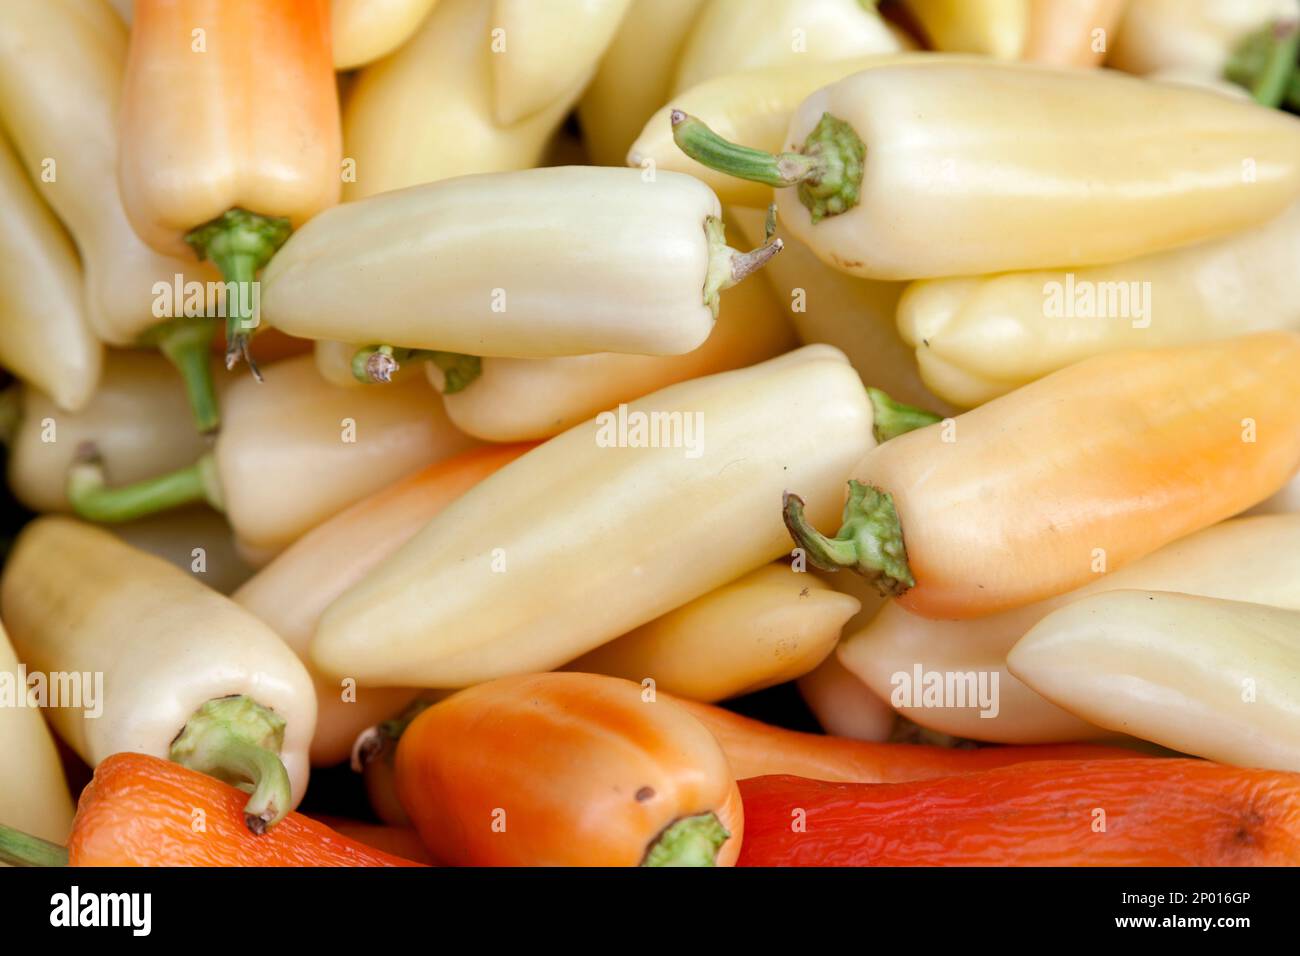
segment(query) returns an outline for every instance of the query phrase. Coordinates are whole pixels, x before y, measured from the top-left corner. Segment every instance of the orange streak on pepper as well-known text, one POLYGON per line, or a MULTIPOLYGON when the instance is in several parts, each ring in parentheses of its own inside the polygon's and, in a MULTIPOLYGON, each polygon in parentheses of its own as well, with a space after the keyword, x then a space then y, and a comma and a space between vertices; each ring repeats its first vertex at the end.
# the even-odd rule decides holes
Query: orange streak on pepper
POLYGON ((314 866, 415 866, 420 865, 354 841, 301 814, 292 813, 263 835, 253 835, 245 824, 243 809, 248 796, 234 787, 162 759, 135 753, 117 753, 102 761, 81 797, 68 849, 70 866, 238 866, 259 867, 314 866))
POLYGON ((1091 744, 1003 746, 962 749, 902 743, 878 743, 792 731, 738 715, 719 707, 673 698, 675 702, 707 727, 721 744, 736 779, 775 775, 790 775, 826 781, 868 783, 888 783, 921 780, 980 771, 1031 761, 1120 759, 1133 757, 1132 750, 1091 744))
POLYGON ((1136 758, 1127 760, 1038 762, 931 781, 878 785, 822 782, 787 776, 768 776, 740 782, 745 807, 746 836, 738 866, 1221 866, 1294 865, 1300 862, 1300 774, 1238 768, 1185 759, 1136 758))

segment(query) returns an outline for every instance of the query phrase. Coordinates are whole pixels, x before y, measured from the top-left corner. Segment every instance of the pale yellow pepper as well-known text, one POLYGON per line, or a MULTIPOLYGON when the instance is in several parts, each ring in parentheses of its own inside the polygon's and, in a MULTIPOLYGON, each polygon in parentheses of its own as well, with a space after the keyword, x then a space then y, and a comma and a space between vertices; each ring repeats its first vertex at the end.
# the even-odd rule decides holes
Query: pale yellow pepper
POLYGON ((692 601, 572 661, 565 669, 622 677, 679 696, 704 702, 715 702, 799 678, 817 667, 833 650, 845 622, 859 610, 858 600, 834 590, 813 574, 795 572, 788 564, 767 565, 692 601))
POLYGON ((1030 27, 1030 0, 907 0, 907 6, 918 21, 933 47, 944 52, 969 52, 1007 60, 1015 59, 1021 56, 1030 27))
POLYGON ((339 71, 355 69, 390 54, 407 41, 429 14, 437 0, 331 0, 331 30, 334 66, 339 71))
POLYGON ((71 828, 74 808, 55 743, 42 716, 38 700, 33 702, 28 694, 30 674, 21 667, 4 629, 0 625, 0 742, 0 823, 45 840, 61 843, 67 839, 71 828))
POLYGON ((1028 28, 1021 56, 1026 61, 1052 65, 1089 67, 1099 65, 1106 56, 1128 0, 1029 0, 1029 15, 1028 28))
POLYGON ((889 705, 842 665, 836 654, 832 653, 816 668, 797 680, 797 687, 804 701, 826 733, 832 736, 879 742, 888 741, 896 724, 896 714, 889 705))
POLYGON ((915 352, 922 376, 931 390, 959 406, 972 407, 1089 356, 1115 350, 1153 348, 1200 343, 1273 329, 1300 329, 1300 203, 1296 203, 1270 221, 1226 237, 1118 263, 1067 270, 1021 272, 985 277, 924 280, 908 286, 898 305, 898 330, 915 352))
POLYGON ((1176 67, 1208 77, 1220 77, 1232 53, 1246 37, 1273 22, 1300 19, 1300 7, 1295 0, 1129 0, 1106 64, 1129 73, 1146 74, 1176 67))

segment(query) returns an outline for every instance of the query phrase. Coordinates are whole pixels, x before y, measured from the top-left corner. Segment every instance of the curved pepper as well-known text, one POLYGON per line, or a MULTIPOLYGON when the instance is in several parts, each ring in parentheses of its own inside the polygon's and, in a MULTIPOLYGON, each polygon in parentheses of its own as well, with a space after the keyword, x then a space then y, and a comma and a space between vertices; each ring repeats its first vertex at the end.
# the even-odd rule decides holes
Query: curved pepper
POLYGON ((167 312, 158 308, 160 287, 188 279, 203 282, 215 277, 215 271, 195 263, 190 255, 162 255, 143 243, 129 224, 116 177, 119 161, 118 107, 128 41, 125 26, 104 0, 50 0, 36 3, 7 3, 0 7, 0 117, 38 192, 67 228, 77 246, 84 272, 84 304, 88 321, 100 339, 114 346, 157 346, 174 363, 184 379, 197 427, 206 432, 217 428, 218 416, 207 352, 210 335, 205 320, 176 315, 161 322, 167 312))
POLYGON ((1246 336, 1204 346, 1110 354, 1082 361, 948 422, 913 431, 872 450, 857 468, 840 533, 833 539, 818 534, 802 517, 798 496, 786 495, 786 522, 812 563, 827 570, 852 566, 919 615, 937 618, 969 618, 1024 605, 1086 584, 1099 568, 1116 569, 1175 539, 1244 510, 1278 490, 1300 466, 1300 334, 1279 332, 1246 336))
POLYGON ((1203 90, 1145 81, 1106 71, 1051 71, 1023 64, 934 63, 927 66, 890 65, 863 71, 814 93, 801 104, 787 129, 786 152, 774 154, 729 143, 683 112, 671 115, 675 137, 686 153, 718 170, 777 186, 776 203, 786 226, 829 264, 855 275, 886 279, 913 279, 1112 262, 1231 233, 1279 215, 1300 191, 1300 119, 1203 90), (1115 146, 1140 141, 1143 149, 1127 152, 1115 146))
POLYGON ((310 355, 275 363, 276 380, 260 384, 248 378, 231 383, 223 398, 226 423, 212 448, 184 467, 124 485, 94 445, 82 448, 66 480, 73 511, 89 520, 113 523, 127 521, 184 504, 205 501, 227 515, 246 560, 261 565, 311 528, 348 505, 422 466, 459 452, 473 443, 449 424, 439 401, 422 381, 380 389, 339 389, 320 379, 310 355))
MULTIPOLYGON (((431 380, 442 391, 449 420, 461 431, 487 441, 514 441, 542 439, 558 434, 601 412, 678 382, 754 364, 783 353, 798 345, 789 322, 768 288, 756 280, 739 284, 721 300, 718 320, 705 343, 698 348, 681 356, 648 356, 608 353, 538 359, 484 358, 480 377, 454 392, 446 387, 447 375, 431 363, 426 364, 431 380)), ((762 243, 761 232, 754 244, 762 243)))
POLYGON ((836 654, 832 653, 816 668, 797 680, 797 686, 801 697, 827 735, 871 742, 888 741, 896 724, 895 714, 888 704, 841 664, 836 654))
POLYGON ((905 706, 899 710, 905 717, 923 726, 959 737, 1008 743, 1041 743, 1101 736, 1104 731, 1041 697, 1007 669, 1007 655, 1015 644, 1044 616, 1084 596, 1117 589, 1174 591, 1223 599, 1300 609, 1300 515, 1274 515, 1232 519, 1179 539, 1125 567, 1101 574, 1082 588, 1013 610, 962 621, 928 620, 891 604, 860 630, 848 632, 837 652, 842 663, 876 693, 889 700, 895 690, 894 674, 910 673, 918 663, 924 673, 998 673, 999 702, 996 717, 982 718, 978 708, 905 706))
MULTIPOLYGON (((1159 743, 1175 750, 1241 766, 1300 771, 1300 725, 1296 720, 1296 702, 1300 697, 1300 610, 1197 595, 1146 590, 1111 590, 1074 601, 1042 618, 1011 650, 1006 660, 1011 671, 1046 698, 1094 723, 1159 743)), ((1276 553, 1275 542, 1265 545, 1276 553)))
POLYGON ((904 47, 899 35, 878 15, 874 3, 861 0, 712 0, 703 7, 680 52, 673 93, 678 93, 721 74, 767 68, 793 67, 806 68, 810 64, 878 54, 896 53, 904 47))
POLYGON ((367 336, 386 345, 484 356, 541 357, 611 351, 659 355, 683 354, 701 346, 712 330, 721 292, 745 278, 781 249, 776 241, 744 255, 726 246, 717 198, 703 184, 679 174, 663 173, 649 181, 635 170, 588 167, 559 167, 447 180, 339 206, 317 217, 293 237, 267 268, 263 281, 263 313, 267 322, 294 336, 351 341, 367 336))
POLYGON ((599 675, 554 673, 505 678, 464 690, 428 708, 403 731, 396 754, 396 783, 401 801, 436 860, 449 865, 674 866, 730 866, 740 849, 744 829, 738 794, 721 749, 707 730, 672 702, 645 700, 638 684, 599 675))
POLYGON ((504 675, 554 668, 782 555, 788 545, 772 507, 788 484, 807 484, 814 514, 833 515, 844 475, 873 443, 871 403, 856 375, 836 350, 814 345, 752 367, 674 385, 574 428, 539 446, 466 493, 325 610, 311 646, 311 659, 328 676, 352 676, 362 685, 464 686, 504 675))
POLYGON ((255 275, 293 229, 339 200, 341 185, 341 138, 336 85, 331 56, 328 0, 136 0, 121 105, 122 142, 118 173, 125 210, 137 234, 156 250, 176 257, 192 252, 216 264, 229 288, 225 301, 228 368, 248 357, 248 341, 259 320, 253 295, 255 275))
POLYGON ((915 352, 922 377, 933 391, 959 406, 972 407, 1082 359, 1109 351, 1200 344, 1273 329, 1300 330, 1300 203, 1294 203, 1277 218, 1227 237, 1119 263, 1062 271, 1019 272, 985 277, 924 280, 908 286, 897 307, 898 330, 915 352))
POLYGON ((1192 71, 1208 77, 1221 77, 1233 53, 1248 36, 1277 21, 1297 18, 1300 14, 1296 0, 1233 0, 1229 4, 1213 0, 1129 0, 1114 43, 1107 59, 1107 65, 1130 73, 1147 74, 1175 68, 1192 71))
POLYGON ((0 134, 0 209, 4 210, 3 227, 0 231, 0 287, 6 291, 0 303, 0 365, 52 397, 59 408, 73 412, 85 406, 97 385, 102 365, 102 345, 90 329, 83 300, 83 280, 77 253, 60 224, 41 199, 4 138, 0 134))
POLYGON ((281 820, 304 795, 308 773, 307 751, 315 727, 315 698, 307 671, 280 638, 253 616, 163 560, 135 550, 103 530, 62 517, 42 517, 26 526, 16 542, 0 581, 0 595, 16 651, 33 672, 82 676, 80 697, 45 710, 58 734, 91 766, 122 750, 170 758, 224 780, 249 784, 253 793, 246 808, 249 825, 257 833, 281 820))
POLYGON ((28 839, 0 825, 0 860, 17 865, 68 865, 76 867, 197 866, 249 867, 402 866, 420 865, 349 838, 306 816, 292 812, 273 829, 255 836, 243 825, 242 807, 246 796, 235 788, 172 763, 139 753, 118 753, 101 762, 80 801, 72 835, 66 848, 28 839), (203 828, 195 827, 196 809, 203 812, 203 828))
POLYGON ((765 566, 629 632, 567 664, 566 670, 609 675, 639 682, 649 679, 663 692, 701 701, 718 701, 795 679, 811 671, 833 651, 845 622, 860 608, 856 599, 838 592, 813 575, 796 573, 786 564, 765 566))
MULTIPOLYGON (((307 532, 234 593, 231 599, 266 622, 304 659, 322 612, 335 598, 393 552, 452 501, 486 477, 525 452, 529 446, 514 445, 474 449, 429 466, 365 498, 307 532)), ((350 680, 334 681, 313 673, 318 701, 316 731, 310 748, 313 766, 331 766, 346 760, 360 731, 404 707, 417 692, 406 688, 355 688, 350 680)))
POLYGON ((1084 760, 1035 762, 938 780, 890 785, 835 783, 773 775, 740 782, 746 817, 746 837, 738 866, 1200 866, 1295 865, 1300 862, 1300 775, 1222 766, 1194 760, 1137 758, 1099 762, 1084 760), (792 814, 802 810, 803 827, 794 828, 792 814))

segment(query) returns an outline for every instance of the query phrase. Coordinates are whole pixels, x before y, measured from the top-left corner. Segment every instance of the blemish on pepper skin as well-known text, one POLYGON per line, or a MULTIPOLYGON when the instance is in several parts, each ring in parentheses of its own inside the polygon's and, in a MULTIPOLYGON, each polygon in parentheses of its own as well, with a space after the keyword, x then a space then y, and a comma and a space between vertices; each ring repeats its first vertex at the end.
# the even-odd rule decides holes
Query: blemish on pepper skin
POLYGON ((636 791, 635 798, 637 802, 645 802, 651 799, 655 796, 655 792, 653 788, 648 786, 643 786, 636 791))

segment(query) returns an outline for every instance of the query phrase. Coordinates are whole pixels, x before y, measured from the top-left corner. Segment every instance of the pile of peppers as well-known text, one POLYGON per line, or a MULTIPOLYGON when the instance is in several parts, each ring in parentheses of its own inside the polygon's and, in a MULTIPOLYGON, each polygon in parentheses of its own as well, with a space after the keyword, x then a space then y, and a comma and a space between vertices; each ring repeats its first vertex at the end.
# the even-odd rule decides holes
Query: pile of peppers
POLYGON ((1300 0, 133 0, 0 0, 0 424, 7 500, 0 572, 0 863, 31 866, 1300 866, 1300 0))

